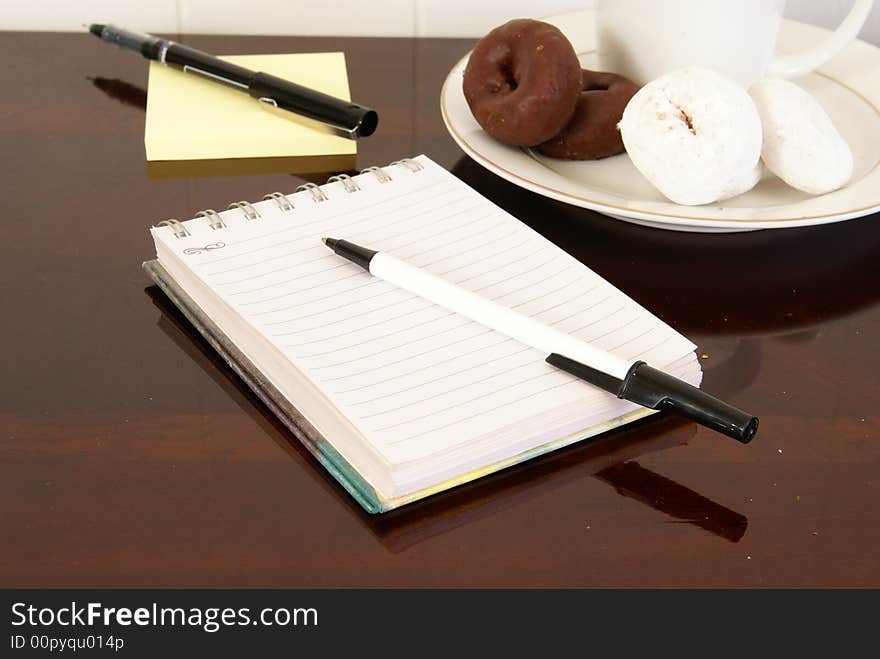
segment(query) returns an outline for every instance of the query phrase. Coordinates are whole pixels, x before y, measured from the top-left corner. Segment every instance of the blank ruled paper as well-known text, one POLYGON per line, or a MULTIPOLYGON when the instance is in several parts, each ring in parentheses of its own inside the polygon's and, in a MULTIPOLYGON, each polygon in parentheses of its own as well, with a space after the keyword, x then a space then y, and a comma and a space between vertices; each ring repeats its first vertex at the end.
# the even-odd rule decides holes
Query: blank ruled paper
POLYGON ((631 360, 642 359, 687 380, 699 382, 699 367, 689 355, 695 346, 576 260, 423 156, 417 159, 423 170, 415 172, 401 166, 385 168, 393 180, 382 184, 372 173, 353 177, 361 190, 347 193, 340 182, 323 186, 329 200, 316 203, 306 191, 289 196, 294 210, 282 211, 273 200, 254 204, 261 217, 249 221, 239 209, 221 213, 227 228, 213 232, 204 220, 185 223, 192 236, 177 240, 168 228, 155 229, 153 234, 224 301, 303 373, 390 463, 400 464, 471 442, 560 409, 581 409, 585 420, 603 412, 608 419, 633 407, 544 363, 546 355, 378 279, 331 252, 319 241, 323 235, 342 238, 390 253, 479 294, 631 360), (221 241, 224 246, 198 250, 221 241))

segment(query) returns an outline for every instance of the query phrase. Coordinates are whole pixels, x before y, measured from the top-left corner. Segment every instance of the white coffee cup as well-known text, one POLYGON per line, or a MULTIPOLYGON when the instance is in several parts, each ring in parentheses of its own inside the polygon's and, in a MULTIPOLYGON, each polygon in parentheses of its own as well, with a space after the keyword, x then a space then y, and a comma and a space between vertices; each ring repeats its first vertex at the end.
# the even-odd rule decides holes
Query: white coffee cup
POLYGON ((687 66, 703 66, 721 71, 747 86, 766 76, 793 76, 813 70, 828 60, 857 36, 873 5, 873 0, 856 0, 849 14, 837 29, 813 47, 803 52, 773 56, 785 0, 597 0, 597 39, 601 69, 623 75, 643 84, 667 72, 687 66))

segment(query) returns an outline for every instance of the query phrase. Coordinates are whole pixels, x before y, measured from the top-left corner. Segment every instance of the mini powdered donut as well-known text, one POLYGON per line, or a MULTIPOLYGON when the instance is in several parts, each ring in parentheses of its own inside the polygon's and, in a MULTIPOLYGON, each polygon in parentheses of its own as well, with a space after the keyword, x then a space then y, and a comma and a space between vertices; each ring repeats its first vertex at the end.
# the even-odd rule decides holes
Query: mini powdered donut
POLYGON ((755 166, 755 167, 745 173, 743 178, 733 182, 723 196, 719 198, 719 201, 734 197, 749 191, 753 188, 760 182, 767 172, 760 159, 755 166))
POLYGON ((778 78, 768 78, 755 83, 749 92, 755 103, 763 125, 763 140, 762 157, 768 169, 794 188, 813 194, 823 194, 842 187, 850 180, 853 172, 853 157, 850 148, 840 135, 828 115, 815 98, 794 83, 778 78))
POLYGON ((463 87, 464 95, 476 120, 485 131, 498 140, 514 146, 534 146, 549 139, 561 131, 573 116, 581 87, 581 68, 575 52, 569 41, 556 27, 543 22, 527 19, 515 19, 493 30, 479 41, 471 54, 464 74, 463 87))
POLYGON ((626 150, 637 169, 664 195, 675 203, 686 205, 708 204, 744 192, 747 185, 756 183, 760 176, 758 166, 762 144, 761 122, 755 105, 748 93, 735 81, 711 69, 687 68, 669 73, 642 87, 629 102, 619 125, 626 150))
POLYGON ((544 155, 556 158, 575 160, 595 160, 622 153, 625 149, 618 126, 626 105, 639 88, 637 84, 626 78, 615 74, 584 69, 582 87, 573 117, 561 132, 537 147, 538 151, 544 155))

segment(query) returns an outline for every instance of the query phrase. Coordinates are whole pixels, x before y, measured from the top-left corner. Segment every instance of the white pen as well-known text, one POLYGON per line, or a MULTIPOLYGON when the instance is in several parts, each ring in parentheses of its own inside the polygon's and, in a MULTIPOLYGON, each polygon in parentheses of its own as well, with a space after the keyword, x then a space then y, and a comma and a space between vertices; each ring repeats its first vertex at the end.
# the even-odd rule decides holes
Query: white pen
POLYGON ((745 443, 749 442, 757 432, 758 418, 722 401, 679 379, 651 367, 642 361, 631 362, 460 287, 401 260, 388 253, 369 249, 341 239, 322 238, 323 242, 337 254, 362 267, 375 276, 525 344, 548 354, 546 362, 619 397, 652 409, 665 410, 688 418, 745 443))

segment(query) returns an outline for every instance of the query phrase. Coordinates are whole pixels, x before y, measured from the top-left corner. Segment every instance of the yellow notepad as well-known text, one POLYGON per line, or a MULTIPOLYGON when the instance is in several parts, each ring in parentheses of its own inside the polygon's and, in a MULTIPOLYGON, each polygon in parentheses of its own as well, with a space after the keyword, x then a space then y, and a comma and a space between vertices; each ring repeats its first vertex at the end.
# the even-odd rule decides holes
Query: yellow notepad
MULTIPOLYGON (((355 167, 356 142, 334 134, 331 130, 316 122, 292 114, 268 109, 247 94, 152 61, 149 76, 145 137, 146 154, 150 176, 226 175, 283 172, 294 173, 351 170, 355 167)), ((350 98, 344 54, 340 52, 323 53, 225 56, 220 58, 251 69, 266 72, 345 100, 350 98)))

